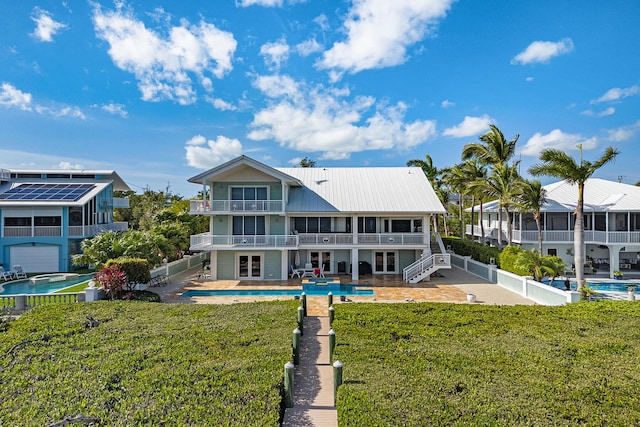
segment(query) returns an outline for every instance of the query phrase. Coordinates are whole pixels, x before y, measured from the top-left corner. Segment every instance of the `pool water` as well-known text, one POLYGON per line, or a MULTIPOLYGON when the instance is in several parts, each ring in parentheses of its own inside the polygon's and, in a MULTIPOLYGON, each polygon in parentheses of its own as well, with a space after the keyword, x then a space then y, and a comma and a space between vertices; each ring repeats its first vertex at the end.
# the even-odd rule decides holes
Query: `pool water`
POLYGON ((180 296, 185 297, 212 296, 235 296, 239 297, 246 296, 299 296, 304 291, 307 296, 326 296, 330 292, 335 296, 375 296, 373 289, 357 289, 362 285, 335 284, 321 285, 305 284, 302 289, 254 289, 250 290, 244 289, 202 290, 190 290, 185 292, 180 296))
MULTIPOLYGON (((593 282, 588 280, 587 283, 589 287, 596 291, 603 292, 627 292, 627 285, 637 284, 635 293, 640 294, 640 283, 619 281, 613 282, 593 282)), ((565 290, 565 281, 555 279, 551 285, 556 288, 563 290, 565 290)), ((571 289, 574 290, 576 289, 576 285, 575 281, 571 281, 571 289)), ((544 283, 549 284, 546 280, 544 283)))
POLYGON ((78 276, 73 279, 39 284, 34 284, 28 279, 9 282, 0 285, 0 296, 27 294, 49 294, 91 279, 94 275, 92 274, 78 276))

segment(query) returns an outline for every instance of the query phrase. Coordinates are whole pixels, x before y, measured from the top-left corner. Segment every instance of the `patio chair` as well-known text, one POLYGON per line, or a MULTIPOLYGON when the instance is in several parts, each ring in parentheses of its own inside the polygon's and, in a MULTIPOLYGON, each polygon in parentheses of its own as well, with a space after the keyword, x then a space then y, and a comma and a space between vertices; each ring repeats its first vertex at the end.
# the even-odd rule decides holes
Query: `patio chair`
POLYGON ((299 278, 301 278, 301 275, 299 270, 293 267, 295 266, 291 265, 291 271, 290 278, 293 279, 295 275, 296 276, 299 278))
POLYGON ((25 280, 27 277, 27 275, 23 270, 21 266, 22 265, 14 265, 13 267, 15 278, 18 279, 24 278, 25 280))
POLYGON ((6 281, 14 279, 13 278, 13 271, 6 271, 3 266, 0 266, 0 278, 1 278, 6 281))

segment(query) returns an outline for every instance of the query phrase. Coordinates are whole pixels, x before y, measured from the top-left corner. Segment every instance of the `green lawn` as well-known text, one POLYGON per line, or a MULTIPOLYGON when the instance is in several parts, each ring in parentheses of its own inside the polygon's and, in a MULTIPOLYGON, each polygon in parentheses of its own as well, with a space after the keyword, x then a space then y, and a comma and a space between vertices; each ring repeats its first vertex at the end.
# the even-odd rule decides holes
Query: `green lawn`
POLYGON ((291 357, 291 333, 295 326, 297 301, 216 306, 102 301, 95 303, 41 306, 27 312, 0 334, 0 426, 41 426, 79 417, 97 420, 95 425, 106 426, 158 425, 231 426, 278 426, 282 409, 283 366, 291 357), (97 327, 87 328, 87 316, 99 320, 97 327))
POLYGON ((565 307, 519 306, 511 307, 441 304, 342 304, 336 307, 336 319, 333 325, 337 338, 335 358, 344 362, 343 384, 338 393, 337 402, 340 426, 550 426, 600 425, 623 426, 640 425, 640 304, 624 302, 576 303, 565 307))

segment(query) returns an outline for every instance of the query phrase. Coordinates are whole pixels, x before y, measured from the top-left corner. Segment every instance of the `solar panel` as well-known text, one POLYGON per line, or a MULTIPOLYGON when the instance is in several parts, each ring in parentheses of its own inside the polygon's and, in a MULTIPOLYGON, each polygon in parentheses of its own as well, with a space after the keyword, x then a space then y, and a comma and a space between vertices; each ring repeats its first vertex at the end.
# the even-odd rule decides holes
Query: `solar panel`
POLYGON ((96 187, 92 184, 42 184, 22 184, 6 192, 0 194, 0 200, 40 201, 77 201, 96 187))

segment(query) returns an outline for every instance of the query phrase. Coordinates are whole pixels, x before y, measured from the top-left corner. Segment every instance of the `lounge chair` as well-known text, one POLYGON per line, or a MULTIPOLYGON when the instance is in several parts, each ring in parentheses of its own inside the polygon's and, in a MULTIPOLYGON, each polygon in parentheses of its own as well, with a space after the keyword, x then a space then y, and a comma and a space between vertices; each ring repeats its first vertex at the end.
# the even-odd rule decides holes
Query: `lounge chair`
POLYGON ((290 278, 294 279, 294 276, 298 276, 296 277, 301 278, 301 275, 300 270, 296 269, 292 264, 291 266, 291 271, 290 278))
POLYGON ((13 278, 14 272, 12 271, 6 271, 3 266, 0 266, 0 278, 1 278, 6 281, 14 279, 13 278))
POLYGON ((27 277, 27 275, 23 270, 21 266, 22 265, 14 265, 13 270, 14 270, 14 274, 16 279, 22 279, 20 278, 26 279, 27 277))

